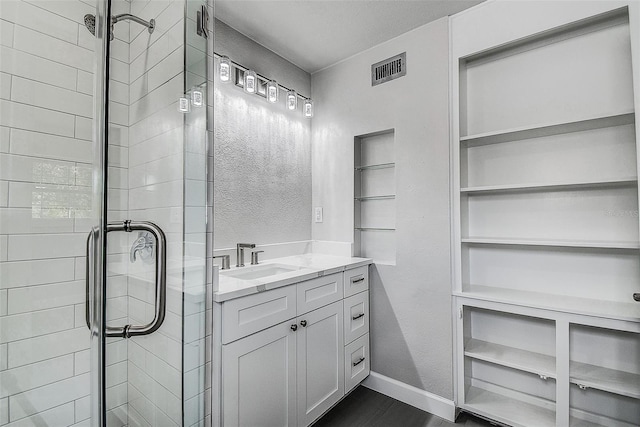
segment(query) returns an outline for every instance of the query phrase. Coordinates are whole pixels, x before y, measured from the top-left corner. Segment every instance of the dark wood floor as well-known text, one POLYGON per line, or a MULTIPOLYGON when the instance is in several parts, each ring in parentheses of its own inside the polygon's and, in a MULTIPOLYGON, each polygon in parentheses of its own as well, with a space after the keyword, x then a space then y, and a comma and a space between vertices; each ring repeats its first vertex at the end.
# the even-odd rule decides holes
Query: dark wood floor
POLYGON ((481 427, 492 426, 488 422, 471 416, 467 414, 462 414, 455 424, 438 417, 369 389, 363 386, 359 386, 353 392, 315 423, 312 427, 461 427, 481 427))

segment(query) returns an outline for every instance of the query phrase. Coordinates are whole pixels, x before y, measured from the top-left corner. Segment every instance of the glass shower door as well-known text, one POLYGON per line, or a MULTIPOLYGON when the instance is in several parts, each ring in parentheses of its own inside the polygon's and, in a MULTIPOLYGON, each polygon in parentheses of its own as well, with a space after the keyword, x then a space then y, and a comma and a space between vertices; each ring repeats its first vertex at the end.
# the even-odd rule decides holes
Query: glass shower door
POLYGON ((103 105, 104 91, 98 91, 94 99, 94 54, 99 70, 106 59, 106 44, 96 40, 85 28, 84 14, 94 14, 101 23, 108 5, 102 0, 94 3, 71 0, 53 2, 8 0, 0 2, 0 425, 46 425, 51 426, 100 425, 104 414, 91 408, 103 408, 104 394, 99 384, 104 372, 104 351, 100 323, 104 311, 100 292, 92 298, 93 329, 91 335, 86 324, 86 244, 89 231, 95 228, 94 239, 97 255, 94 277, 99 289, 101 282, 103 235, 100 231, 105 205, 102 172, 105 168, 104 134, 94 140, 92 124, 103 130, 104 110, 93 105, 103 105))
MULTIPOLYGON (((201 119, 206 108, 206 81, 199 104, 186 84, 190 83, 189 63, 193 53, 190 45, 205 41, 197 32, 199 7, 191 4, 191 0, 112 0, 113 39, 110 43, 109 60, 107 219, 105 318, 107 334, 105 353, 105 420, 107 426, 190 426, 204 420, 205 337, 204 316, 206 309, 205 292, 206 192, 201 192, 200 177, 206 182, 206 115, 201 119), (136 331, 141 325, 153 325, 158 320, 158 326, 136 331), (145 223, 157 231, 140 229, 145 223)), ((204 64, 206 48, 198 52, 204 64)))
POLYGON ((202 115, 178 109, 189 94, 185 87, 186 36, 193 26, 186 0, 1 0, 0 5, 0 426, 27 425, 72 426, 189 426, 204 419, 205 327, 204 257, 206 193, 198 192, 206 161, 204 130, 188 125, 202 115), (159 316, 156 287, 160 260, 166 270, 166 306, 163 324, 151 334, 136 336, 134 326, 147 325, 159 316), (154 223, 158 229, 137 229, 140 223, 154 223), (113 26, 103 24, 108 16, 120 18, 113 26), (158 244, 165 235, 165 256, 158 244), (188 160, 191 176, 188 183, 185 164, 188 160), (146 24, 155 19, 151 32, 146 24))

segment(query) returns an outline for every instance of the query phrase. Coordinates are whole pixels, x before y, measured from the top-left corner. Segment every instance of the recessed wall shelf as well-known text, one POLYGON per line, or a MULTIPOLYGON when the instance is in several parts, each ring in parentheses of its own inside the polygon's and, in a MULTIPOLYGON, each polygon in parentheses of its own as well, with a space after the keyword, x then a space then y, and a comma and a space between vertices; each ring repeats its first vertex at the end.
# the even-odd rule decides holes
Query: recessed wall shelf
POLYGON ((360 171, 364 170, 381 169, 391 168, 395 167, 395 163, 382 163, 380 164, 376 164, 361 166, 357 166, 356 165, 355 170, 360 171))
POLYGON ((460 137, 460 142, 468 146, 474 146, 501 143, 533 138, 563 134, 623 125, 635 123, 635 118, 634 111, 629 111, 618 114, 609 115, 568 122, 557 122, 539 125, 520 127, 506 130, 487 132, 479 134, 460 137))
POLYGON ((637 185, 638 180, 637 177, 626 177, 628 178, 613 179, 597 181, 557 183, 525 184, 502 185, 473 187, 465 187, 460 189, 461 193, 472 195, 475 194, 488 194, 514 192, 549 191, 580 190, 598 189, 601 188, 637 185))
POLYGON ((354 255, 372 258, 378 264, 395 264, 396 254, 395 230, 396 226, 395 181, 395 131, 391 129, 354 137, 354 255))
POLYGON ((638 321, 638 303, 633 302, 629 296, 630 302, 624 302, 584 298, 573 295, 562 295, 513 289, 508 288, 478 285, 466 285, 463 292, 454 293, 457 296, 471 298, 479 300, 510 304, 520 306, 564 312, 573 314, 607 318, 625 321, 638 321))
POLYGON ((533 419, 538 427, 555 427, 556 416, 555 411, 520 400, 472 386, 467 390, 466 404, 471 411, 485 417, 516 427, 530 427, 533 419))
POLYGON ((386 200, 395 199, 395 195, 382 195, 378 196, 374 196, 360 197, 356 197, 355 200, 358 201, 377 200, 386 200))
POLYGON ((488 238, 462 238, 461 243, 484 245, 509 245, 532 246, 564 247, 571 248, 591 248, 614 249, 629 249, 634 250, 640 248, 640 242, 618 242, 596 241, 572 241, 550 240, 516 239, 488 238))
POLYGON ((571 362, 570 380, 573 384, 580 385, 638 399, 640 399, 640 375, 628 372, 600 367, 588 364, 571 362))
POLYGON ((498 364, 512 368, 552 378, 556 377, 555 373, 556 363, 555 357, 502 345, 474 339, 469 339, 465 345, 465 356, 498 364))

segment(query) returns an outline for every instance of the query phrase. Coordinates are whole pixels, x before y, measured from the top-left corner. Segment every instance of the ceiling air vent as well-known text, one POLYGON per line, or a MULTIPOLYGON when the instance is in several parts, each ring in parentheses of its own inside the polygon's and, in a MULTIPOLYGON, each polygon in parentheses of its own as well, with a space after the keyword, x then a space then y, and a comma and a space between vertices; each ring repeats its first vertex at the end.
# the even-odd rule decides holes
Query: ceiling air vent
POLYGON ((371 65, 371 84, 374 86, 406 75, 406 52, 404 52, 395 56, 371 65))

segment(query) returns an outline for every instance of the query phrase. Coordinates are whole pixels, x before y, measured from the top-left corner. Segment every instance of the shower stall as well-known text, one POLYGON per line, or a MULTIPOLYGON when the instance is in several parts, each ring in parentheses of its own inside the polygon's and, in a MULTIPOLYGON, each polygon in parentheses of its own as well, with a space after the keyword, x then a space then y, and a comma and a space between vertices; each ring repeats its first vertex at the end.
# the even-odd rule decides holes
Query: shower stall
POLYGON ((1 0, 0 5, 0 426, 189 426, 210 424, 209 339, 210 307, 207 303, 207 146, 211 117, 207 52, 212 41, 211 9, 205 0, 1 0))

